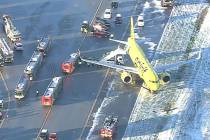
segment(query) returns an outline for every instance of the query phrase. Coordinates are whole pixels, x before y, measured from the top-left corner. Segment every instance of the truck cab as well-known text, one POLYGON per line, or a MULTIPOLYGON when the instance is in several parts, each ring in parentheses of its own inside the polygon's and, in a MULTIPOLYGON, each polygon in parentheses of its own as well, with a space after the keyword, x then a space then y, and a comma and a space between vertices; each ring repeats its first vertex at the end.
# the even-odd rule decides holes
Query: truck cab
POLYGON ((43 53, 44 57, 46 55, 49 50, 51 46, 51 40, 49 36, 47 37, 43 37, 39 40, 37 40, 38 44, 37 46, 37 50, 42 53, 43 53))

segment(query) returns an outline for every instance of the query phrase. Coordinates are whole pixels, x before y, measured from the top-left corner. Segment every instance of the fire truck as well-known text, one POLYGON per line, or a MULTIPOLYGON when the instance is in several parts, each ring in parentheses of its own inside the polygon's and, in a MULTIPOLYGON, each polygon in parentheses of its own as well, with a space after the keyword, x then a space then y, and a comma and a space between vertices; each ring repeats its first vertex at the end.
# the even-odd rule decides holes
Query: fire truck
POLYGON ((29 76, 29 80, 33 80, 34 79, 39 68, 42 62, 43 58, 43 57, 42 53, 41 53, 37 51, 35 51, 32 56, 25 68, 24 71, 25 74, 29 76))
POLYGON ((42 96, 41 99, 41 104, 44 106, 49 106, 53 105, 53 104, 57 97, 60 92, 61 92, 63 84, 63 78, 61 77, 54 77, 48 86, 46 90, 42 96))
POLYGON ((112 34, 107 31, 108 27, 98 22, 93 23, 92 27, 88 22, 89 21, 83 21, 81 28, 81 32, 86 34, 89 35, 101 38, 102 37, 108 38, 113 36, 112 34))
POLYGON ((23 98, 24 98, 27 93, 30 86, 30 82, 31 83, 28 76, 24 74, 23 74, 20 78, 17 85, 15 89, 15 98, 19 100, 23 98))
POLYGON ((67 74, 71 74, 74 70, 76 65, 78 64, 80 56, 79 57, 79 53, 72 53, 70 56, 70 58, 66 60, 66 61, 61 64, 61 68, 63 72, 67 74))
POLYGON ((103 126, 99 131, 100 137, 103 139, 108 139, 112 140, 114 135, 115 135, 117 127, 118 121, 118 117, 111 116, 107 116, 109 117, 106 117, 104 123, 103 122, 103 126))
POLYGON ((8 15, 3 15, 3 19, 4 29, 7 36, 12 42, 20 41, 21 39, 21 34, 16 28, 13 24, 10 16, 8 15))
POLYGON ((3 59, 5 63, 9 63, 13 62, 14 57, 14 53, 12 49, 11 49, 7 43, 4 38, 0 38, 0 53, 3 58, 3 59))
POLYGON ((45 56, 51 47, 51 40, 49 36, 47 37, 43 37, 39 40, 38 41, 37 50, 42 53, 43 53, 44 57, 45 56))

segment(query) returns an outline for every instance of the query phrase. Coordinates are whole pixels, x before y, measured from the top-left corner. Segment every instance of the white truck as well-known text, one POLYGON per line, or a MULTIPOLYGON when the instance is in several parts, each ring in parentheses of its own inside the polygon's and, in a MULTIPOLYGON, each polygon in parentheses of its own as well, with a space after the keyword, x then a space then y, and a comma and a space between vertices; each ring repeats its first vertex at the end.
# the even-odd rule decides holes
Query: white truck
POLYGON ((8 44, 4 38, 0 38, 0 53, 3 58, 3 60, 5 63, 9 63, 13 62, 14 58, 14 53, 12 49, 10 48, 8 44))
POLYGON ((39 68, 41 65, 43 58, 43 57, 42 53, 41 53, 37 51, 35 51, 32 56, 25 68, 24 71, 25 74, 29 76, 29 80, 33 80, 35 78, 36 74, 37 73, 39 68))
POLYGON ((7 36, 12 42, 16 42, 21 40, 21 34, 16 28, 13 24, 10 16, 8 15, 3 15, 3 19, 4 29, 7 36))

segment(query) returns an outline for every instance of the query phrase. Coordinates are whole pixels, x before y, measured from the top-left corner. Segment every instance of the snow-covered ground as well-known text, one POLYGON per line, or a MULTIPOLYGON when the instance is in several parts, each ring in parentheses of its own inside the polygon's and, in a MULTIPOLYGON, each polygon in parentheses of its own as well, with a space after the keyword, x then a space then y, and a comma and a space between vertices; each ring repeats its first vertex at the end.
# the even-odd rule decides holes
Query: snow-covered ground
POLYGON ((157 93, 158 94, 152 95, 143 89, 142 89, 136 102, 134 108, 130 117, 128 126, 124 135, 124 140, 157 139, 164 139, 162 140, 175 139, 187 140, 196 139, 209 139, 210 134, 209 129, 209 125, 210 121, 209 117, 210 101, 210 97, 209 93, 210 83, 208 82, 210 64, 210 56, 208 47, 210 47, 210 10, 208 10, 208 4, 201 0, 176 0, 180 5, 174 7, 171 13, 171 16, 156 50, 153 63, 155 66, 173 63, 179 60, 186 60, 191 58, 198 52, 198 48, 202 48, 202 55, 201 59, 189 65, 181 67, 178 70, 170 71, 172 82, 157 93), (166 52, 165 57, 162 55, 158 55, 162 52, 166 52), (158 60, 156 59, 163 57, 162 59, 158 60))

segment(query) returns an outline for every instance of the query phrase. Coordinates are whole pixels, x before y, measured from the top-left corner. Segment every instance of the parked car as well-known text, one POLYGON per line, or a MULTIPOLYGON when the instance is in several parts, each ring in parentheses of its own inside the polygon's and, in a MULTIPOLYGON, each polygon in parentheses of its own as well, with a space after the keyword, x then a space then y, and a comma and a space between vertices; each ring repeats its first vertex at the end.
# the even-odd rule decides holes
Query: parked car
POLYGON ((115 23, 116 24, 122 24, 122 15, 120 14, 116 14, 115 23))
POLYGON ((23 51, 24 49, 23 48, 23 44, 20 42, 15 42, 14 45, 14 49, 18 51, 23 51))
POLYGON ((112 1, 111 3, 111 7, 114 8, 118 8, 119 2, 117 1, 112 1))
POLYGON ((47 129, 42 129, 38 138, 38 140, 48 140, 49 133, 47 129))
POLYGON ((111 9, 106 9, 104 13, 104 19, 111 19, 112 17, 112 13, 111 9))
POLYGON ((144 25, 144 21, 143 14, 140 14, 137 19, 137 26, 139 27, 143 27, 144 25))

